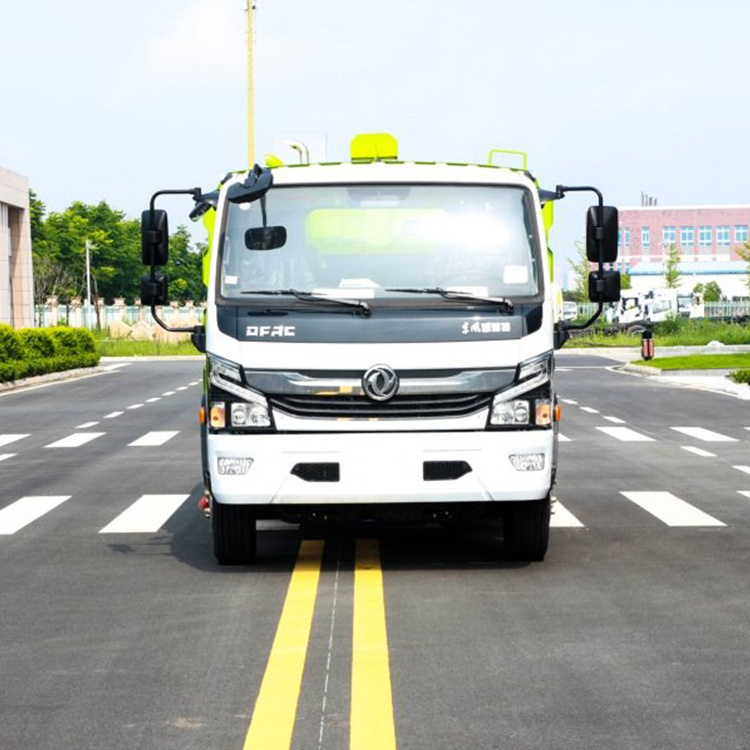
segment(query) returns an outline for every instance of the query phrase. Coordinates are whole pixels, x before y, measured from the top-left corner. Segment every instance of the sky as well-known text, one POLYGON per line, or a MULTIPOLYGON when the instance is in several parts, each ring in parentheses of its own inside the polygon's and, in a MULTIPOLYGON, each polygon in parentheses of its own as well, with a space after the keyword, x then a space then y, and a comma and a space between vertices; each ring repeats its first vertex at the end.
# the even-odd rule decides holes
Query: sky
MULTIPOLYGON (((309 143, 313 159, 347 160, 350 139, 359 132, 391 132, 398 138, 401 159, 485 162, 490 148, 528 151, 530 169, 544 187, 582 184, 600 187, 608 204, 637 207, 642 191, 657 198, 660 205, 748 204, 750 165, 750 54, 747 47, 750 5, 746 0, 281 0, 256 0, 254 54, 256 161, 273 152, 289 162, 297 157, 284 143, 291 138, 309 143)), ((222 174, 248 164, 246 0, 0 0, 0 165, 25 175, 49 211, 61 211, 77 199, 91 204, 102 201, 137 218, 155 189, 215 186, 222 174)), ((562 277, 584 231, 586 195, 570 195, 557 205, 552 240, 562 277)), ((170 226, 187 223, 188 203, 170 199, 170 226)))

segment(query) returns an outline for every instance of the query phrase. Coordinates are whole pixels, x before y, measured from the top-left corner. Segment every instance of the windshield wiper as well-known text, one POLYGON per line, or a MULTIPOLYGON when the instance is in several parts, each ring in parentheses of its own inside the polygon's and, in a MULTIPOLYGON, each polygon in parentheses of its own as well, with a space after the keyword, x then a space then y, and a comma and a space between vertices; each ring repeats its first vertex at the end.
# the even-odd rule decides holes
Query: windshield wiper
POLYGON ((315 293, 293 289, 287 289, 283 290, 243 290, 240 294, 251 294, 271 296, 290 296, 304 302, 321 303, 328 303, 357 309, 363 316, 369 316, 371 312, 370 306, 365 301, 343 299, 315 293))
POLYGON ((498 306, 510 313, 514 308, 513 302, 507 298, 501 297, 486 297, 473 295, 469 293, 448 290, 440 287, 433 287, 431 288, 388 288, 384 291, 391 292, 399 292, 419 294, 428 294, 439 295, 446 299, 453 300, 479 302, 485 304, 498 306))

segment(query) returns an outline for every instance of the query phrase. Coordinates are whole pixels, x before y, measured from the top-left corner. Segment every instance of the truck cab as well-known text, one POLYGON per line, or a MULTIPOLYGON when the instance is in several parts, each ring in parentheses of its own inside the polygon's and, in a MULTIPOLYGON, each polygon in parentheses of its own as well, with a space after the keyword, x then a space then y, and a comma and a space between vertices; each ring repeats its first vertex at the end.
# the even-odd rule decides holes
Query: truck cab
MULTIPOLYGON (((211 507, 215 555, 221 564, 246 564, 254 558, 257 519, 305 520, 503 520, 506 553, 518 559, 542 560, 547 552, 552 488, 556 474, 559 408, 554 387, 554 348, 565 340, 556 326, 548 240, 552 194, 541 190, 527 170, 485 165, 400 161, 392 137, 378 134, 354 139, 351 162, 276 167, 231 173, 212 195, 195 195, 196 213, 207 212, 211 243, 206 261, 207 316, 193 340, 206 354, 202 455, 204 483, 211 507)), ((613 296, 613 273, 602 266, 592 281, 596 299, 613 296)), ((604 221, 592 248, 617 235, 604 221)), ((143 219, 153 231, 161 219, 151 204, 143 219)), ((150 293, 165 297, 152 268, 150 293)))

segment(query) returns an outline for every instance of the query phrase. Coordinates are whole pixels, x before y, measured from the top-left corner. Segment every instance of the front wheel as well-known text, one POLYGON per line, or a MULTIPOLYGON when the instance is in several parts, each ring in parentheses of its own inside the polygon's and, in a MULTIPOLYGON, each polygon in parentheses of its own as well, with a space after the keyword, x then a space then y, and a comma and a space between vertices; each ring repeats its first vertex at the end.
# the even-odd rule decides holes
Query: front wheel
POLYGON ((541 500, 516 502, 510 504, 505 510, 503 518, 505 547, 509 557, 516 560, 531 561, 543 561, 548 548, 551 510, 550 495, 541 500))
POLYGON ((214 500, 212 504, 212 521, 214 553, 219 565, 245 565, 252 562, 256 553, 256 519, 252 507, 245 505, 235 505, 218 503, 214 500))

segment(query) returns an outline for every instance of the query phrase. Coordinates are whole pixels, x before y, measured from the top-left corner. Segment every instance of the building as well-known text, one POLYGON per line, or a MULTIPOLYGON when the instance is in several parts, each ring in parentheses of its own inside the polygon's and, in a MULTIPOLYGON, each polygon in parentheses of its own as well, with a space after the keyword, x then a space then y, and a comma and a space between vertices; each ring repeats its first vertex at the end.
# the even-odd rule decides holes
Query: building
POLYGON ((726 297, 748 296, 747 278, 748 267, 735 250, 749 241, 750 205, 716 206, 670 206, 648 205, 635 208, 619 208, 619 267, 643 288, 647 289, 663 286, 664 264, 673 245, 679 253, 679 271, 683 278, 681 288, 692 290, 697 283, 717 281, 726 297))
POLYGON ((28 182, 25 177, 0 166, 0 322, 19 327, 34 326, 34 306, 28 182))

